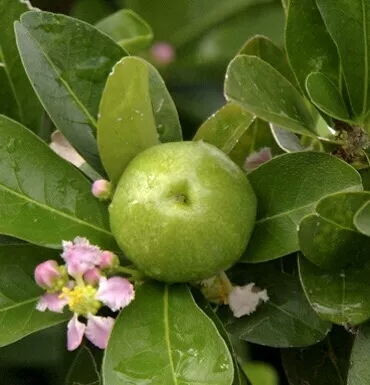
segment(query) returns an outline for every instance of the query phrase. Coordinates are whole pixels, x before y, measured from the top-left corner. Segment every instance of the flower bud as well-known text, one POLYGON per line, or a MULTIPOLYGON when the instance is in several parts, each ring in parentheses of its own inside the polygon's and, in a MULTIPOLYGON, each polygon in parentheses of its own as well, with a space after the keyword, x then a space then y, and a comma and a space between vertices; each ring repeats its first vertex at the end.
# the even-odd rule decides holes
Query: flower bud
POLYGON ((95 181, 92 186, 92 193, 93 195, 101 200, 107 200, 111 198, 112 192, 112 184, 107 180, 101 179, 95 181))
POLYGON ((84 282, 92 286, 97 286, 102 275, 101 274, 100 270, 97 268, 92 268, 85 272, 85 273, 83 276, 84 282))
POLYGON ((150 52, 152 59, 156 64, 161 65, 167 65, 171 63, 175 60, 175 50, 173 46, 168 43, 164 42, 156 42, 151 48, 150 52))
POLYGON ((41 287, 50 291, 58 291, 65 283, 68 279, 65 269, 57 265, 59 264, 54 260, 48 260, 36 266, 34 276, 36 283, 41 287))
POLYGON ((114 268, 119 266, 119 259, 117 255, 109 251, 103 251, 101 255, 101 259, 99 265, 100 268, 105 269, 114 268))

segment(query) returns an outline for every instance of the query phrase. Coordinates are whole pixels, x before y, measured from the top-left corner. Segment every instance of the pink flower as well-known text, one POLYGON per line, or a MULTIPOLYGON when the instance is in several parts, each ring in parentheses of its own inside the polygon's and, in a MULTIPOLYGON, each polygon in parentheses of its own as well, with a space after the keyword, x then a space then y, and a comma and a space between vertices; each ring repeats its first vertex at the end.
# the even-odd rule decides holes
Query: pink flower
POLYGON ((67 305, 68 301, 66 298, 60 298, 60 293, 45 293, 40 299, 36 306, 36 309, 40 311, 44 311, 49 310, 53 312, 62 313, 63 311, 64 306, 67 305))
POLYGON ((96 197, 102 200, 106 200, 110 198, 112 194, 112 184, 107 180, 101 179, 95 181, 92 186, 92 194, 96 197))
POLYGON ((152 58, 157 64, 162 65, 167 65, 173 62, 175 59, 176 54, 173 46, 166 42, 157 42, 151 47, 150 52, 152 58))
POLYGON ((116 267, 119 265, 119 260, 116 254, 113 253, 109 251, 103 251, 101 255, 101 260, 99 266, 100 268, 105 269, 116 267))
POLYGON ((76 237, 73 242, 67 241, 63 241, 63 252, 61 256, 65 260, 68 272, 71 276, 82 275, 100 263, 102 251, 99 247, 90 244, 86 238, 76 237))
POLYGON ((51 289, 54 285, 58 279, 62 278, 61 272, 57 262, 54 260, 48 260, 36 266, 34 276, 36 283, 41 287, 45 289, 51 289))
POLYGON ((255 311, 258 305, 262 302, 268 302, 269 298, 266 290, 262 290, 256 287, 254 283, 251 283, 244 286, 235 286, 229 294, 228 300, 229 306, 233 313, 233 314, 237 319, 245 315, 249 315, 255 311))
POLYGON ((101 270, 95 267, 94 268, 87 270, 83 276, 83 278, 84 282, 92 286, 96 286, 99 282, 102 276, 100 271, 101 270))
POLYGON ((246 171, 251 171, 253 170, 262 164, 272 159, 272 156, 270 148, 266 147, 262 148, 257 152, 254 152, 247 157, 243 166, 246 171))
POLYGON ((75 313, 72 318, 68 323, 67 328, 67 349, 70 351, 74 350, 81 344, 84 333, 85 333, 86 325, 78 320, 78 315, 75 313))
POLYGON ((112 328, 114 324, 115 320, 110 317, 105 317, 95 316, 88 314, 87 325, 79 321, 76 313, 69 322, 67 328, 67 349, 70 351, 74 350, 81 344, 84 334, 93 344, 102 349, 106 348, 112 328))
POLYGON ((113 277, 108 279, 103 276, 100 281, 99 287, 97 292, 95 298, 101 301, 113 311, 117 311, 125 307, 134 299, 135 295, 134 288, 132 284, 126 279, 121 277, 113 277))
POLYGON ((87 326, 85 332, 85 336, 95 345, 101 349, 105 349, 107 345, 115 320, 111 317, 105 317, 95 316, 89 315, 88 317, 87 326))

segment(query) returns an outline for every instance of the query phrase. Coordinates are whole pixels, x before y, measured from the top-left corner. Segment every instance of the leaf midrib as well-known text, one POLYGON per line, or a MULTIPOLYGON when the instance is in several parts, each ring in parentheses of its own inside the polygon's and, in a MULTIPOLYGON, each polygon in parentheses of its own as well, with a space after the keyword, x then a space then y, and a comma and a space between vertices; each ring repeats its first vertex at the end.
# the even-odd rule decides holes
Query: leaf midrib
MULTIPOLYGON (((75 102, 85 115, 92 126, 97 132, 97 123, 95 119, 94 119, 80 100, 70 87, 66 80, 60 75, 57 67, 53 63, 47 54, 43 49, 43 48, 36 39, 22 23, 20 23, 30 38, 39 49, 43 56, 46 60, 50 66, 56 76, 67 90, 75 102)), ((24 70, 28 73, 26 66, 24 70)), ((44 106, 45 110, 47 108, 44 106)))
POLYGON ((50 206, 45 205, 40 202, 30 198, 25 195, 23 195, 7 187, 2 184, 0 184, 0 189, 2 189, 9 193, 14 195, 20 199, 30 203, 32 203, 44 210, 52 212, 58 215, 66 218, 70 220, 91 228, 98 231, 102 232, 113 237, 112 233, 100 227, 98 227, 75 216, 72 216, 62 211, 60 211, 50 206))
POLYGON ((363 27, 364 49, 364 64, 365 68, 364 75, 364 86, 363 103, 362 116, 366 117, 365 116, 367 111, 368 85, 369 72, 368 63, 368 46, 367 35, 366 14, 366 7, 364 1, 365 0, 361 0, 361 4, 363 12, 363 27))
POLYGON ((168 285, 165 285, 164 290, 164 337, 167 348, 169 358, 169 362, 173 380, 173 385, 178 385, 177 379, 175 375, 174 363, 173 360, 171 347, 169 321, 169 316, 168 314, 169 308, 168 304, 169 300, 168 285))

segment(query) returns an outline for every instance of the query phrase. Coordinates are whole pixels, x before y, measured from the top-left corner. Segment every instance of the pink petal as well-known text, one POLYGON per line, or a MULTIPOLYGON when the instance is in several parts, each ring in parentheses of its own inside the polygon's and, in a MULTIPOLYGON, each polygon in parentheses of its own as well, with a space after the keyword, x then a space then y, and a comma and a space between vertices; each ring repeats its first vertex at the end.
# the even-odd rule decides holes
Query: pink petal
POLYGON ((44 262, 37 265, 35 269, 34 276, 36 283, 41 287, 45 289, 52 287, 55 281, 59 279, 61 275, 58 264, 55 260, 48 260, 44 262))
POLYGON ((91 245, 87 239, 80 237, 76 237, 73 242, 67 241, 63 241, 63 252, 61 256, 65 260, 67 267, 68 273, 72 276, 81 275, 99 264, 101 259, 101 255, 102 251, 98 246, 91 245))
POLYGON ((125 307, 134 299, 135 295, 134 287, 127 279, 120 277, 114 277, 107 279, 103 276, 100 281, 99 287, 97 292, 95 298, 101 301, 113 311, 117 311, 125 307))
POLYGON ((74 350, 81 344, 84 333, 85 333, 86 325, 78 320, 78 317, 76 313, 68 323, 67 328, 68 328, 67 333, 67 348, 70 352, 74 350))
POLYGON ((247 157, 243 166, 246 171, 251 171, 253 170, 262 164, 272 159, 272 154, 270 148, 266 147, 262 148, 257 152, 254 152, 247 157))
POLYGON ((86 336, 93 344, 102 349, 106 348, 109 338, 112 329, 115 321, 112 317, 104 317, 89 315, 88 318, 87 325, 85 333, 86 336))
POLYGON ((64 307, 68 302, 66 298, 59 298, 60 293, 45 293, 40 299, 36 307, 37 310, 42 311, 49 310, 53 312, 62 313, 64 307))

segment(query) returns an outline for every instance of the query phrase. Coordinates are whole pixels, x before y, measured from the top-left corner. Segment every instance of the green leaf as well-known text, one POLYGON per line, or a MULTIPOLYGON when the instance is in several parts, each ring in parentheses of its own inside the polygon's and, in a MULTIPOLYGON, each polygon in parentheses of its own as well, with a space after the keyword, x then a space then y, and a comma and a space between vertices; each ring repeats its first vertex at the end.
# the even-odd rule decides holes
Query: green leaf
POLYGON ((276 45, 269 39, 263 36, 255 36, 248 41, 239 52, 238 55, 243 55, 241 54, 256 56, 260 58, 269 64, 289 81, 292 85, 296 86, 297 82, 294 74, 287 59, 285 52, 276 45))
POLYGON ((249 174, 248 178, 256 194, 258 202, 256 224, 246 251, 241 261, 254 263, 277 258, 299 250, 297 227, 304 216, 314 212, 315 206, 320 199, 329 194, 342 191, 358 191, 362 190, 361 178, 355 169, 339 159, 324 153, 312 152, 298 152, 279 156, 260 166, 249 174))
POLYGON ((237 104, 228 103, 205 121, 195 134, 193 140, 202 140, 215 146, 227 154, 230 154, 236 146, 238 146, 239 141, 250 127, 255 119, 255 116, 251 114, 237 104))
POLYGON ((306 88, 311 101, 321 110, 328 115, 337 119, 345 121, 349 121, 349 114, 346 106, 339 89, 335 83, 330 78, 323 74, 318 72, 313 72, 308 75, 306 82, 306 88))
MULTIPOLYGON (((221 336, 224 340, 231 354, 233 362, 234 368, 234 380, 231 385, 249 385, 249 381, 243 371, 239 366, 237 353, 235 351, 231 341, 230 336, 227 332, 223 324, 209 303, 199 291, 194 293, 194 298, 201 309, 211 320, 214 324, 219 332, 221 336)), ((245 372, 248 373, 248 371, 245 372)))
POLYGON ((91 184, 77 169, 59 157, 43 142, 36 136, 18 123, 0 115, 0 146, 2 153, 0 168, 0 233, 16 237, 37 244, 54 248, 60 248, 62 240, 70 240, 77 236, 83 236, 89 238, 92 243, 108 249, 117 247, 109 229, 107 206, 91 195, 91 184))
POLYGON ((236 266, 228 275, 233 282, 242 285, 253 281, 259 288, 266 289, 269 297, 269 301, 258 306, 256 312, 248 316, 236 318, 226 306, 217 313, 225 325, 227 331, 235 337, 253 343, 275 347, 290 347, 311 345, 323 339, 330 329, 330 323, 321 320, 311 307, 306 298, 297 277, 283 272, 272 263, 263 263, 263 264, 236 266))
POLYGON ((370 318, 370 288, 367 283, 370 272, 370 269, 367 264, 363 267, 359 268, 352 268, 344 269, 338 272, 322 269, 313 264, 303 257, 299 257, 299 270, 301 282, 307 297, 313 308, 321 318, 340 325, 355 325, 364 322, 370 318))
POLYGON ((325 340, 313 346, 299 349, 285 349, 281 351, 282 362, 290 385, 324 385, 346 385, 347 372, 350 364, 349 357, 353 340, 353 336, 342 328, 335 326, 325 340))
POLYGON ((366 236, 370 236, 370 206, 369 202, 367 202, 358 210, 354 217, 354 224, 357 230, 366 235, 366 236))
POLYGON ((141 17, 131 10, 120 10, 98 22, 95 26, 108 35, 127 51, 131 54, 137 53, 149 46, 153 38, 153 32, 150 27, 141 17))
POLYGON ((0 245, 0 347, 10 344, 32 333, 63 322, 69 318, 69 314, 60 314, 49 312, 40 312, 35 309, 36 305, 43 292, 34 281, 33 275, 36 265, 48 259, 54 259, 58 256, 58 252, 54 250, 42 248, 34 245, 26 244, 22 245, 0 245))
POLYGON ((151 283, 147 283, 137 289, 135 301, 127 308, 122 311, 117 319, 110 338, 103 363, 103 375, 104 383, 111 385, 144 383, 150 379, 151 385, 174 385, 181 384, 185 385, 218 384, 231 385, 234 377, 232 359, 225 343, 212 322, 199 308, 194 301, 188 288, 184 285, 174 285, 170 286, 151 283))
POLYGON ((325 269, 333 269, 337 270, 353 266, 356 267, 362 266, 367 259, 370 242, 370 238, 358 232, 353 223, 353 218, 356 213, 365 203, 370 201, 370 192, 347 192, 327 196, 319 201, 316 208, 316 213, 306 216, 299 225, 299 230, 298 235, 300 248, 303 254, 313 263, 325 269))
POLYGON ((244 369, 246 373, 248 373, 253 385, 279 385, 279 378, 277 373, 273 366, 269 365, 264 362, 251 361, 243 364, 244 369))
POLYGON ((19 121, 35 132, 39 134, 43 118, 43 109, 31 85, 23 67, 16 45, 13 24, 15 20, 19 19, 21 14, 31 9, 30 4, 24 1, 16 0, 0 0, 0 23, 1 27, 0 42, 0 113, 6 115, 19 121))
POLYGON ((285 33, 285 44, 289 60, 303 92, 306 90, 305 84, 307 76, 312 72, 320 72, 328 76, 339 87, 340 69, 339 59, 336 47, 327 30, 316 4, 316 0, 290 0, 288 9, 285 33))
POLYGON ((99 370, 94 356, 91 351, 87 346, 84 345, 79 348, 71 366, 69 369, 65 383, 65 385, 101 385, 99 370))
POLYGON ((368 385, 370 382, 370 339, 370 328, 369 323, 360 326, 359 331, 357 331, 350 358, 351 365, 350 365, 348 374, 347 383, 346 385, 368 385))
POLYGON ((91 166, 101 173, 104 173, 100 160, 95 136, 98 107, 104 85, 113 65, 125 55, 125 51, 106 36, 90 25, 64 15, 45 12, 27 12, 21 16, 21 23, 16 22, 15 27, 18 47, 26 71, 40 99, 55 125, 91 166))
POLYGON ((337 47, 339 54, 344 77, 347 87, 353 111, 359 122, 363 121, 370 107, 369 87, 370 85, 370 61, 369 57, 370 47, 370 3, 365 0, 316 0, 318 7, 327 27, 337 47))
POLYGON ((125 57, 115 66, 104 90, 100 106, 98 125, 98 143, 102 161, 111 180, 116 183, 127 165, 138 153, 161 142, 170 142, 182 140, 181 129, 175 105, 158 71, 150 64, 144 60, 136 57, 125 57))
POLYGON ((259 58, 254 56, 240 55, 233 59, 229 65, 227 71, 225 83, 225 95, 228 100, 239 104, 260 118, 297 133, 310 136, 314 136, 315 122, 302 97, 287 79, 269 64, 259 58))

